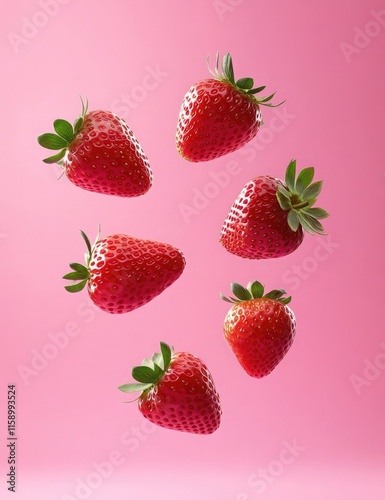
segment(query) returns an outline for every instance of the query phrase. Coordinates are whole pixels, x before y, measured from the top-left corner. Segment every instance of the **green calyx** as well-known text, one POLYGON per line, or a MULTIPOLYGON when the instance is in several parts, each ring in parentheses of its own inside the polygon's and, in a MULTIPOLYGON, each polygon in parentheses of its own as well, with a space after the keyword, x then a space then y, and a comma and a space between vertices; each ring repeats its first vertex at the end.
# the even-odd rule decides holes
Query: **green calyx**
POLYGON ((220 295, 221 299, 225 301, 233 304, 237 304, 243 302, 261 298, 267 298, 275 300, 280 302, 284 304, 288 304, 291 300, 291 297, 285 297, 286 291, 282 289, 273 290, 265 294, 264 291, 264 287, 259 281, 255 281, 249 283, 246 288, 237 283, 231 283, 231 290, 234 296, 227 298, 221 292, 220 295))
POLYGON ((285 180, 286 187, 279 184, 276 195, 280 206, 283 210, 288 211, 287 219, 289 227, 295 232, 301 225, 304 230, 311 234, 325 234, 323 227, 319 220, 330 216, 324 209, 313 207, 321 191, 323 182, 317 181, 313 183, 314 171, 314 167, 308 167, 304 169, 296 176, 296 160, 292 160, 288 166, 286 171, 285 180))
MULTIPOLYGON (((73 284, 65 286, 65 288, 68 292, 73 293, 79 292, 84 289, 88 281, 89 277, 89 266, 92 255, 93 248, 87 235, 81 229, 80 233, 86 244, 87 249, 87 253, 85 253, 85 258, 86 266, 82 264, 78 263, 70 263, 69 265, 72 270, 71 272, 63 276, 63 279, 70 280, 74 283, 73 284)), ((95 243, 99 240, 100 234, 100 229, 95 243)))
POLYGON ((61 150, 56 154, 44 159, 43 162, 50 164, 56 163, 62 165, 64 157, 70 144, 75 138, 79 132, 84 122, 84 118, 88 109, 88 99, 85 105, 81 97, 82 107, 82 115, 76 119, 73 126, 67 121, 62 119, 58 119, 53 122, 53 126, 56 133, 48 133, 40 135, 37 139, 39 144, 43 147, 52 150, 61 150))
POLYGON ((276 93, 271 94, 266 97, 257 97, 256 95, 263 91, 267 86, 262 86, 254 88, 254 82, 253 78, 248 77, 235 80, 232 59, 231 55, 228 53, 224 55, 222 62, 222 73, 219 69, 219 52, 216 52, 216 58, 215 71, 210 70, 209 59, 207 56, 207 63, 209 71, 217 80, 224 82, 229 83, 240 92, 254 98, 255 101, 260 105, 271 107, 279 107, 284 101, 278 104, 272 104, 271 101, 276 93))
POLYGON ((142 361, 141 365, 137 366, 132 369, 132 376, 136 381, 136 383, 125 384, 118 387, 118 389, 124 392, 134 392, 141 391, 141 393, 148 390, 157 384, 169 367, 174 353, 174 349, 164 342, 160 342, 160 353, 154 353, 151 359, 146 358, 142 361))

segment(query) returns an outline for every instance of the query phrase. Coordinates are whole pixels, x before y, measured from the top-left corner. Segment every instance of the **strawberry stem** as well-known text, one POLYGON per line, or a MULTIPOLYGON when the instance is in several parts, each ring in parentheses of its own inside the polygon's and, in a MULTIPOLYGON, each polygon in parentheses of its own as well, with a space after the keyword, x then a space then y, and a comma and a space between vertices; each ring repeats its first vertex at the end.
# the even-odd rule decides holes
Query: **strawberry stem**
POLYGON ((298 210, 302 208, 304 208, 310 205, 309 204, 306 200, 306 202, 304 202, 294 205, 292 205, 292 208, 298 210))

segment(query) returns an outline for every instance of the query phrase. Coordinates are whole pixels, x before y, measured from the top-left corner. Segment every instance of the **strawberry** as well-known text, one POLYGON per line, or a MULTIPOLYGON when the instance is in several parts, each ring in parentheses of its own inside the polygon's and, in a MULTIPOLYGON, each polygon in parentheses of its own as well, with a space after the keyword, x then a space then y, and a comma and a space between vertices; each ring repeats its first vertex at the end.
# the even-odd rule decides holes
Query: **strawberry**
POLYGON ((220 242, 229 252, 241 257, 251 259, 264 259, 280 257, 292 253, 302 243, 305 231, 311 234, 325 234, 319 219, 326 218, 329 214, 323 209, 313 207, 322 188, 322 181, 312 182, 314 175, 314 168, 310 167, 303 169, 296 179, 296 161, 292 160, 286 170, 285 182, 269 176, 256 177, 247 183, 232 206, 222 228, 220 242))
POLYGON ((123 119, 108 111, 95 111, 87 112, 88 104, 84 105, 82 100, 82 114, 75 122, 73 127, 68 121, 59 119, 54 121, 54 127, 56 134, 49 133, 38 136, 38 141, 41 146, 53 150, 60 150, 58 154, 42 160, 46 163, 57 163, 63 167, 69 180, 77 186, 88 191, 125 197, 135 197, 145 194, 152 185, 152 174, 148 160, 139 143, 123 119))
POLYGON ((138 383, 131 383, 120 386, 119 389, 124 392, 132 392, 141 391, 138 401, 139 409, 143 416, 155 424, 165 428, 198 434, 211 434, 219 427, 221 418, 221 410, 219 396, 208 368, 200 359, 189 353, 183 352, 175 353, 166 343, 160 342, 161 353, 155 353, 151 360, 145 358, 140 366, 132 368, 132 376, 138 383))
POLYGON ((296 325, 294 314, 287 305, 292 297, 284 297, 286 292, 282 290, 274 290, 264 295, 264 288, 259 281, 248 284, 247 289, 236 283, 231 283, 231 288, 235 297, 226 298, 221 293, 221 298, 227 302, 234 304, 226 315, 224 323, 224 334, 228 343, 244 370, 252 377, 261 378, 269 374, 282 360, 293 343, 296 325))
POLYGON ((230 153, 240 148, 253 139, 256 135, 262 122, 260 106, 275 106, 270 102, 275 94, 264 97, 255 97, 258 93, 264 90, 265 86, 253 88, 254 82, 252 78, 241 78, 235 82, 232 59, 229 53, 225 55, 222 62, 222 74, 219 70, 219 56, 217 52, 215 72, 209 70, 214 77, 200 81, 190 88, 183 100, 178 120, 176 136, 176 146, 179 153, 187 160, 194 162, 208 161, 230 153))
POLYGON ((129 312, 147 303, 157 296, 179 278, 185 268, 185 260, 183 255, 179 250, 168 244, 136 238, 122 234, 116 234, 97 240, 93 247, 85 233, 81 231, 82 236, 87 246, 86 266, 76 263, 70 263, 71 272, 67 274, 62 278, 78 282, 67 286, 66 290, 72 293, 79 292, 87 285, 89 295, 92 300, 100 309, 113 314, 129 312))

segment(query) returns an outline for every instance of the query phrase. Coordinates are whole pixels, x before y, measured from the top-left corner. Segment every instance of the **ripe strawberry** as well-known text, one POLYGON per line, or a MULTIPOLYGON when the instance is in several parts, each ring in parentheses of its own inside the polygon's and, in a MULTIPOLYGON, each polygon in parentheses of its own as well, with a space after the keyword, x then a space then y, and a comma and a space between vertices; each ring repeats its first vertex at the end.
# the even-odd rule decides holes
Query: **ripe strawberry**
POLYGON ((274 107, 270 102, 274 94, 264 97, 255 97, 258 93, 264 90, 265 86, 253 88, 254 82, 252 78, 241 78, 235 82, 232 59, 229 53, 223 57, 222 68, 222 74, 219 70, 219 56, 217 52, 215 73, 209 69, 214 78, 206 79, 197 83, 191 87, 185 96, 182 104, 177 125, 176 144, 178 152, 187 160, 195 162, 208 161, 219 157, 239 149, 255 137, 262 122, 260 106, 274 107))
POLYGON ((287 305, 292 297, 284 297, 285 290, 274 290, 264 295, 264 287, 257 281, 248 284, 247 289, 236 283, 231 284, 232 291, 236 298, 231 297, 228 299, 221 294, 221 298, 227 302, 234 304, 227 314, 224 323, 224 332, 226 340, 244 369, 252 377, 261 378, 269 374, 283 358, 293 343, 296 324, 294 313, 287 305))
POLYGON ((221 416, 220 400, 211 375, 205 364, 198 358, 191 354, 184 352, 174 353, 166 343, 160 342, 161 354, 155 353, 151 360, 145 358, 141 365, 132 369, 132 376, 139 383, 132 383, 123 385, 118 388, 124 392, 132 392, 141 391, 138 401, 139 411, 151 422, 165 428, 198 434, 211 434, 219 427, 221 416))
POLYGON ((99 193, 127 197, 135 197, 145 194, 152 185, 152 174, 148 160, 139 143, 123 119, 108 111, 95 111, 87 112, 88 102, 85 107, 82 101, 82 114, 75 122, 73 127, 68 121, 59 119, 54 121, 54 128, 57 134, 47 133, 38 137, 39 144, 48 149, 61 151, 57 154, 43 160, 46 163, 57 163, 63 167, 69 180, 82 189, 99 193))
POLYGON ((303 169, 296 178, 296 161, 292 160, 286 170, 285 182, 269 176, 256 177, 245 185, 232 207, 223 225, 220 240, 221 244, 231 253, 244 258, 253 259, 264 259, 280 257, 292 253, 302 243, 304 236, 303 229, 311 234, 325 234, 319 219, 326 218, 329 214, 323 209, 313 207, 322 188, 322 181, 312 182, 314 175, 314 168, 310 167, 303 169))
POLYGON ((80 231, 87 245, 86 266, 76 263, 71 263, 70 268, 74 271, 67 274, 62 278, 79 282, 65 287, 67 291, 74 293, 80 291, 87 285, 90 298, 100 309, 113 314, 129 312, 149 302, 177 280, 184 270, 185 264, 184 256, 179 250, 168 244, 139 239, 122 234, 116 234, 97 240, 93 247, 85 233, 80 231))

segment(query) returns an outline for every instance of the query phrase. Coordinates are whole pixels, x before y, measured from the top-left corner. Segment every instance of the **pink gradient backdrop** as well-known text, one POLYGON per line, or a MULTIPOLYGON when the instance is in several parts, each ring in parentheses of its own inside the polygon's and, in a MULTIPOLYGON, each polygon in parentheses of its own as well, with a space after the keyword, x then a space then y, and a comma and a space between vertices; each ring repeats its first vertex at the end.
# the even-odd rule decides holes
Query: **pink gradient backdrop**
POLYGON ((381 292, 384 272, 384 231, 382 199, 385 191, 384 94, 385 3, 379 0, 366 2, 285 0, 109 1, 23 0, 4 7, 8 12, 0 19, 2 74, 1 111, 1 203, 0 236, 2 301, 0 435, 1 498, 6 498, 6 388, 9 383, 18 384, 17 424, 17 498, 46 500, 151 498, 237 500, 263 498, 278 500, 384 499, 385 495, 385 372, 385 342, 381 292), (320 202, 332 215, 325 223, 329 237, 307 237, 301 247, 290 256, 270 261, 247 261, 226 253, 218 243, 221 224, 240 189, 253 176, 267 174, 282 177, 287 164, 294 156, 301 168, 311 164, 325 184, 320 202), (108 108, 124 116, 146 151, 154 173, 154 185, 147 195, 136 199, 119 199, 79 190, 64 177, 57 181, 58 169, 41 163, 45 153, 37 144, 36 136, 49 130, 55 117, 73 120, 80 112, 79 94, 88 97, 91 109, 108 108), (278 110, 264 109, 265 131, 241 151, 209 163, 191 165, 178 156, 173 139, 181 100, 191 84, 207 75, 205 57, 218 51, 233 54, 236 76, 251 76, 287 102, 278 110), (61 278, 69 261, 82 258, 83 246, 78 229, 94 235, 100 222, 104 236, 116 232, 168 242, 182 249, 188 262, 184 274, 176 283, 148 305, 127 315, 111 316, 93 308, 85 292, 76 296, 65 293, 61 278), (201 357, 209 366, 221 396, 224 417, 220 429, 211 436, 197 436, 146 427, 135 405, 122 404, 126 397, 115 388, 130 380, 130 367, 156 350, 161 339, 201 357), (228 306, 218 298, 219 290, 227 292, 230 281, 246 282, 257 278, 269 287, 284 287, 292 295, 298 326, 294 345, 281 365, 265 380, 252 380, 242 371, 222 338, 222 322, 228 306), (77 332, 40 370, 23 378, 21 374, 60 332, 77 332), (233 166, 231 182, 215 190, 212 179, 233 166), (300 446, 286 463, 279 461, 286 442, 300 446), (94 466, 110 459, 116 461, 101 477, 94 466), (211 198, 197 205, 196 192, 213 193, 211 198), (351 376, 361 377, 365 384, 355 391, 351 376), (195 213, 187 218, 180 213, 187 204, 195 213), (28 31, 26 19, 41 26, 28 31), (380 366, 368 374, 369 361, 380 366), (38 14, 50 4, 50 16, 38 14), (92 484, 81 491, 80 480, 92 484), (268 479, 262 479, 262 469, 268 469, 268 479), (373 17, 373 12, 382 15, 382 23, 373 17), (123 95, 131 99, 131 105, 124 104, 123 95))

